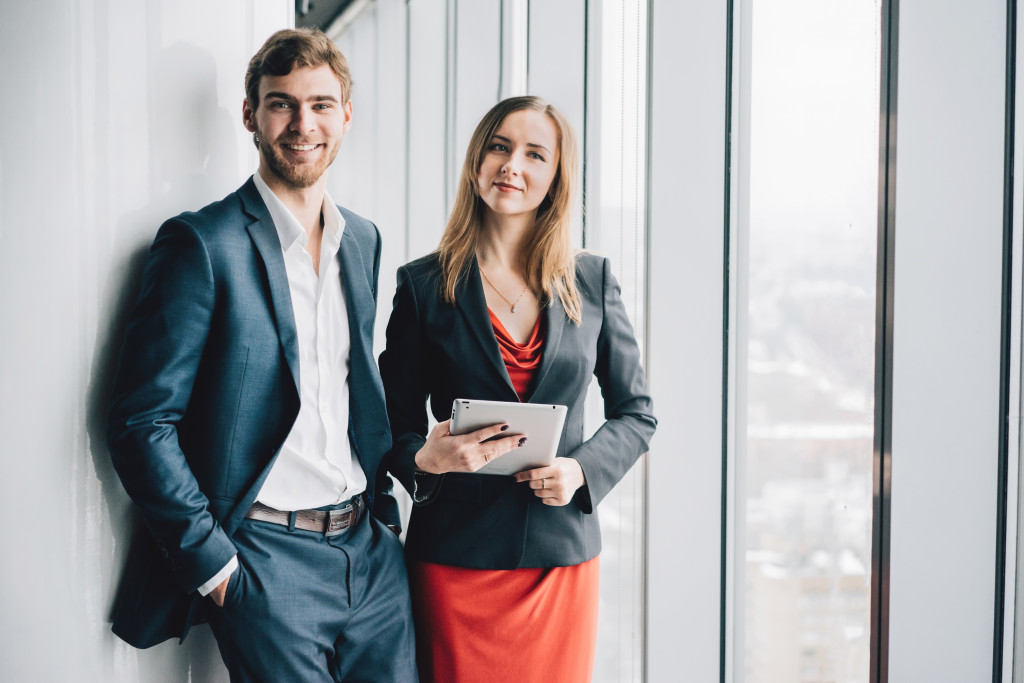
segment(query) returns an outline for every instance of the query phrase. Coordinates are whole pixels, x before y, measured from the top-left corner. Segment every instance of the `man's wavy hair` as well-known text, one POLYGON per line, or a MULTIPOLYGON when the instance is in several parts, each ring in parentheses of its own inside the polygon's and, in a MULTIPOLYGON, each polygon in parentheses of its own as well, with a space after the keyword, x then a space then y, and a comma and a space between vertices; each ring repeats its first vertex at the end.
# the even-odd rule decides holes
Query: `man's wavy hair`
POLYGON ((250 109, 255 113, 259 103, 259 83, 264 76, 285 76, 297 67, 316 67, 327 65, 338 78, 341 84, 342 104, 346 104, 351 97, 352 81, 347 61, 334 42, 318 29, 312 28, 283 29, 271 35, 250 61, 245 78, 246 95, 250 109))

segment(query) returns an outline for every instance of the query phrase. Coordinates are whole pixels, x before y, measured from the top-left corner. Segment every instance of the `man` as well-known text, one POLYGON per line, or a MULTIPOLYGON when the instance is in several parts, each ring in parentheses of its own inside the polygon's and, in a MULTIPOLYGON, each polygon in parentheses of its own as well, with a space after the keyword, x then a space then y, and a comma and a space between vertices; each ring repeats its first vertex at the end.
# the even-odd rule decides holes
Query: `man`
POLYGON ((197 212, 181 214, 162 225, 148 258, 139 299, 130 319, 118 370, 108 436, 114 465, 151 533, 134 539, 114 610, 113 632, 137 647, 148 647, 209 621, 233 681, 416 681, 407 579, 397 534, 398 508, 380 461, 391 443, 381 382, 371 353, 381 240, 373 224, 333 204, 325 189, 326 173, 351 123, 350 78, 345 58, 322 32, 304 29, 279 31, 250 60, 242 118, 259 151, 259 171, 235 193, 197 212))

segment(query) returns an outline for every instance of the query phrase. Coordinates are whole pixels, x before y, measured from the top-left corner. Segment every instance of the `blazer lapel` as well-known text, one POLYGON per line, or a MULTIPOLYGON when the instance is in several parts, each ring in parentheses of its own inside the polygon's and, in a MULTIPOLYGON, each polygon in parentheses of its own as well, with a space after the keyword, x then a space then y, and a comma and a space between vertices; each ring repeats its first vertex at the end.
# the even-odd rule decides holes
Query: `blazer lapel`
POLYGON ((564 328, 569 321, 560 301, 556 296, 541 314, 546 316, 546 326, 544 342, 541 355, 541 362, 536 375, 532 383, 532 387, 528 400, 532 400, 538 393, 549 372, 558 351, 564 328))
POLYGON ((377 424, 377 414, 385 414, 383 389, 375 374, 376 364, 373 355, 372 341, 376 311, 376 304, 371 286, 372 267, 366 263, 353 229, 348 226, 343 230, 338 252, 342 286, 349 325, 350 349, 349 375, 349 437, 367 480, 368 491, 372 492, 382 456, 389 446, 377 449, 373 444, 373 436, 366 428, 377 424))
POLYGON ((265 266, 269 284, 272 305, 280 344, 297 391, 299 387, 299 367, 296 330, 282 248, 276 228, 267 208, 259 194, 251 177, 239 191, 245 211, 256 220, 248 225, 247 229, 265 266))
POLYGON ((501 356, 491 323, 475 256, 470 262, 469 271, 456 289, 456 304, 473 333, 490 365, 514 397, 518 399, 501 356))
MULTIPOLYGON (((360 252, 356 239, 350 229, 343 230, 339 249, 340 269, 350 331, 353 357, 367 353, 366 342, 371 338, 376 305, 365 273, 369 272, 360 252)), ((352 362, 350 371, 355 370, 357 364, 352 362)))

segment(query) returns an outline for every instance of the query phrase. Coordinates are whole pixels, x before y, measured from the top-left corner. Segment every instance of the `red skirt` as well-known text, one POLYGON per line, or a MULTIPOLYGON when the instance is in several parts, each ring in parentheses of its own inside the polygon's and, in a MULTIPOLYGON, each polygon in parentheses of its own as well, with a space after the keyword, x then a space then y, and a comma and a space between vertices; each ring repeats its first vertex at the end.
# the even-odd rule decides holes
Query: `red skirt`
POLYGON ((596 644, 599 585, 599 560, 595 559, 570 567, 488 570, 472 569, 411 561, 409 572, 416 630, 417 652, 421 683, 551 683, 587 683, 591 682, 596 644))

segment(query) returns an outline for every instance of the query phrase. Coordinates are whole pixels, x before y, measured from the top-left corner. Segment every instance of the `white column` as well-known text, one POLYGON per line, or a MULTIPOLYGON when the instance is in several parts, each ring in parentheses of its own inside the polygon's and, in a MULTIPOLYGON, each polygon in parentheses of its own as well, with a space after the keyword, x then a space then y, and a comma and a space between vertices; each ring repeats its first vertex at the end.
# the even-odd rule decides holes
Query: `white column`
POLYGON ((726 3, 710 0, 681 3, 668 0, 652 0, 651 127, 649 206, 650 251, 649 370, 659 424, 649 459, 647 681, 717 681, 719 676, 720 637, 722 438, 723 342, 725 235, 726 3))
POLYGON ((980 681, 991 677, 993 651, 999 397, 1005 66, 1006 3, 998 0, 965 3, 945 0, 927 3, 900 2, 898 67, 894 357, 892 411, 892 481, 889 679, 892 683, 980 681))

